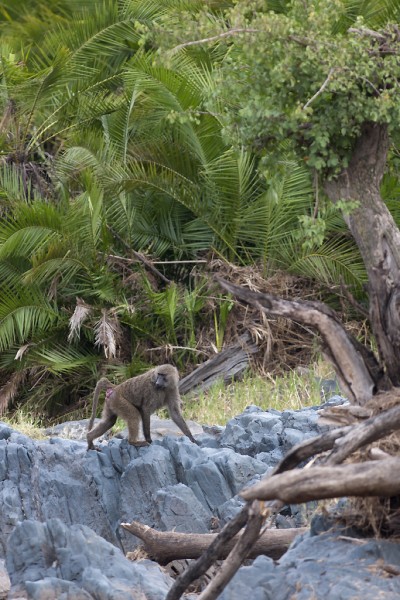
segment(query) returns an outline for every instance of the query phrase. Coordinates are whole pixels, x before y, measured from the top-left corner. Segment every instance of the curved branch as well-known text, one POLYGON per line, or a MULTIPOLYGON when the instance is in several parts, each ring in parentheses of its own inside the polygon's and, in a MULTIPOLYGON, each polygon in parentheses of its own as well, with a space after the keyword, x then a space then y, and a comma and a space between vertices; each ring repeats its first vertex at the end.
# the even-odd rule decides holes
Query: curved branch
POLYGON ((343 390, 353 403, 362 405, 372 398, 377 386, 377 382, 374 378, 375 373, 379 373, 377 363, 372 354, 360 353, 360 345, 344 328, 334 311, 322 303, 314 301, 291 301, 278 298, 272 295, 255 292, 243 287, 235 285, 216 276, 216 281, 226 290, 240 299, 254 305, 267 314, 281 316, 303 323, 314 328, 319 332, 326 347, 327 354, 332 361, 343 390))

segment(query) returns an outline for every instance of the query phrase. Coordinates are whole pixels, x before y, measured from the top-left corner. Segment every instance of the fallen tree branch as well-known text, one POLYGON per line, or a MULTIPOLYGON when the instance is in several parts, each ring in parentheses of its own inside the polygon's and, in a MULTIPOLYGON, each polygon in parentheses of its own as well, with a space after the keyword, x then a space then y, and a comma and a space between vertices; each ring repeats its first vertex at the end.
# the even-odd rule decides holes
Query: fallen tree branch
MULTIPOLYGON (((395 406, 369 418, 358 424, 337 428, 305 441, 293 447, 285 456, 273 471, 273 475, 286 471, 297 466, 301 462, 317 454, 333 449, 331 453, 324 460, 324 464, 338 464, 359 448, 378 440, 400 429, 400 405, 395 406)), ((375 397, 387 398, 393 401, 397 395, 400 403, 400 389, 394 388, 390 391, 382 393, 375 397)))
POLYGON ((332 449, 336 441, 337 440, 343 437, 348 433, 353 430, 354 426, 345 426, 347 427, 338 428, 324 433, 314 438, 308 439, 295 446, 289 451, 275 468, 273 472, 273 475, 283 472, 298 466, 298 464, 315 455, 332 449))
POLYGON ((234 285, 229 282, 215 276, 216 281, 226 290, 238 298, 257 307, 268 315, 274 315, 284 317, 305 324, 314 328, 319 332, 331 359, 341 386, 349 399, 355 404, 363 405, 372 398, 375 389, 380 389, 381 382, 376 359, 372 353, 365 354, 360 351, 361 344, 345 330, 335 312, 323 303, 315 301, 291 301, 278 298, 272 295, 252 291, 245 287, 234 285))
MULTIPOLYGON (((333 450, 326 460, 326 464, 339 464, 352 453, 357 449, 384 437, 395 431, 400 429, 400 406, 395 406, 375 416, 371 417, 358 425, 351 427, 350 431, 343 437, 336 440, 333 450)), ((398 389, 396 393, 400 392, 398 389)))
POLYGON ((400 494, 400 461, 397 457, 378 461, 371 461, 334 466, 316 466, 309 469, 296 470, 274 475, 243 491, 239 494, 246 500, 269 500, 278 499, 285 503, 301 503, 316 500, 349 496, 367 496, 389 497, 400 494))
POLYGON ((246 504, 236 516, 229 522, 225 526, 217 536, 202 556, 188 566, 188 568, 179 575, 170 589, 165 600, 178 600, 190 584, 195 580, 202 576, 220 557, 223 551, 225 544, 235 536, 244 526, 248 522, 249 508, 249 504, 246 504))
POLYGON ((260 503, 256 501, 252 503, 249 509, 249 515, 246 527, 236 544, 229 554, 227 558, 215 576, 200 595, 198 600, 215 600, 220 594, 246 558, 252 546, 255 542, 259 534, 262 525, 265 519, 265 515, 261 509, 260 503))
MULTIPOLYGON (((135 521, 129 523, 121 523, 121 527, 133 534, 144 542, 144 549, 150 558, 164 565, 174 560, 187 559, 196 559, 204 553, 219 534, 190 534, 171 531, 161 532, 135 521)), ((254 558, 261 554, 266 555, 274 559, 279 559, 286 551, 294 539, 300 534, 305 532, 308 528, 291 528, 287 529, 268 529, 262 534, 252 547, 248 555, 249 558, 254 558)), ((225 559, 239 539, 237 535, 226 542, 219 556, 220 559, 225 559)))
POLYGON ((229 383, 233 380, 241 376, 243 372, 248 366, 251 355, 258 351, 258 347, 251 339, 248 333, 241 335, 237 343, 224 349, 220 352, 208 360, 204 362, 192 372, 180 380, 179 387, 180 394, 184 395, 190 392, 198 393, 207 389, 212 386, 215 382, 223 378, 225 383, 229 383))

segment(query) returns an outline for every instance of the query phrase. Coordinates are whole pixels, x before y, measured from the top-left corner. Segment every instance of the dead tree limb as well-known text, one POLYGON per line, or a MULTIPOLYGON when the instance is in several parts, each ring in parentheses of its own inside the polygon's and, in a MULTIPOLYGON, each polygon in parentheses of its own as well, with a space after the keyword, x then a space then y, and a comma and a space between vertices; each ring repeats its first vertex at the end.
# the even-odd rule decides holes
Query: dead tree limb
POLYGON ((272 476, 241 492, 241 496, 248 501, 256 499, 263 500, 278 499, 285 503, 301 503, 315 500, 348 496, 363 496, 389 497, 400 494, 400 461, 397 457, 376 461, 371 461, 334 466, 316 466, 309 469, 295 470, 272 476))
POLYGON ((179 386, 179 390, 182 395, 192 392, 198 393, 207 389, 212 386, 215 382, 223 378, 226 384, 240 377, 248 366, 251 355, 258 351, 257 345, 251 339, 249 334, 244 334, 239 339, 237 343, 226 348, 219 353, 203 363, 192 372, 180 380, 179 386))
MULTIPOLYGON (((295 467, 303 461, 322 452, 333 450, 323 462, 327 464, 339 464, 352 453, 359 448, 378 440, 400 429, 400 406, 397 405, 358 424, 337 428, 305 441, 293 447, 275 468, 274 475, 295 467)), ((400 391, 396 387, 392 391, 384 393, 382 396, 393 398, 396 394, 400 397, 400 391)))
POLYGON ((215 600, 220 594, 246 558, 252 546, 259 535, 260 530, 265 519, 265 516, 261 509, 260 503, 257 501, 252 503, 249 509, 249 515, 246 527, 239 539, 218 572, 200 595, 198 600, 215 600))
POLYGON ((249 504, 246 504, 236 516, 228 523, 224 527, 201 557, 189 565, 187 569, 178 576, 168 593, 165 600, 178 600, 190 584, 204 574, 220 557, 223 551, 225 544, 230 540, 244 527, 248 520, 249 510, 249 504))
POLYGON ((344 436, 337 439, 331 453, 326 460, 326 464, 338 464, 342 462, 352 453, 359 448, 382 438, 395 431, 400 429, 400 406, 396 406, 366 420, 358 425, 352 427, 350 431, 344 436))
POLYGON ((374 394, 379 389, 386 389, 387 383, 376 360, 375 356, 349 333, 344 328, 335 312, 323 303, 315 301, 291 301, 278 298, 272 295, 255 292, 241 286, 234 285, 216 276, 216 281, 226 290, 241 300, 254 305, 267 314, 285 317, 312 327, 318 331, 323 341, 325 353, 329 355, 334 367, 342 389, 354 404, 364 405, 374 394))
POLYGON ((315 455, 332 449, 336 441, 341 438, 353 430, 353 426, 346 426, 329 431, 310 439, 308 439, 295 446, 289 451, 275 468, 273 472, 274 475, 296 467, 302 462, 315 455))
MULTIPOLYGON (((135 521, 128 523, 122 523, 121 526, 144 542, 144 549, 150 558, 164 565, 174 560, 187 559, 197 559, 203 552, 207 550, 218 534, 190 534, 171 531, 161 532, 135 521)), ((268 529, 262 534, 252 547, 247 557, 254 558, 261 554, 266 555, 274 559, 278 559, 284 554, 296 536, 308 530, 306 528, 291 528, 287 529, 268 529)), ((225 559, 239 539, 237 535, 230 540, 226 542, 220 554, 220 559, 225 559)))

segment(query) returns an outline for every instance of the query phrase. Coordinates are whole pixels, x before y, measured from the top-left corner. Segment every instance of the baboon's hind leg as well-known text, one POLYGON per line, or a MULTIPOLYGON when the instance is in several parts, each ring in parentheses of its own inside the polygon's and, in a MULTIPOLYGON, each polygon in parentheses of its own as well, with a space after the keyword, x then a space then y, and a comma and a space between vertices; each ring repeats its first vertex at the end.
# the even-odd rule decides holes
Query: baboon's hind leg
POLYGON ((117 419, 117 416, 105 407, 103 410, 102 418, 100 422, 91 430, 87 434, 88 450, 96 449, 93 443, 93 440, 101 436, 107 431, 112 428, 115 423, 117 419))

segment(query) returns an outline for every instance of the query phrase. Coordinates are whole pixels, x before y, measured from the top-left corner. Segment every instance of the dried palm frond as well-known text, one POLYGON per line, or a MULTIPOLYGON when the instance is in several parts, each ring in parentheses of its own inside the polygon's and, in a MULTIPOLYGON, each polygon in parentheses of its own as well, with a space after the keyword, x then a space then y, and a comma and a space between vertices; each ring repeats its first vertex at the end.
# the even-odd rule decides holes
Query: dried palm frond
POLYGON ((122 332, 120 324, 115 315, 115 312, 111 309, 102 309, 102 317, 94 324, 95 340, 95 345, 103 347, 105 356, 107 358, 115 358, 117 353, 117 349, 119 342, 122 337, 122 332))
POLYGON ((69 329, 68 342, 71 342, 75 339, 79 339, 81 326, 85 320, 89 317, 92 312, 92 307, 83 301, 81 298, 77 297, 76 300, 76 306, 74 312, 69 321, 69 329))
POLYGON ((21 385, 24 381, 26 377, 27 373, 24 369, 23 371, 17 371, 12 374, 10 378, 7 382, 0 390, 0 414, 3 414, 7 409, 18 392, 21 385))

